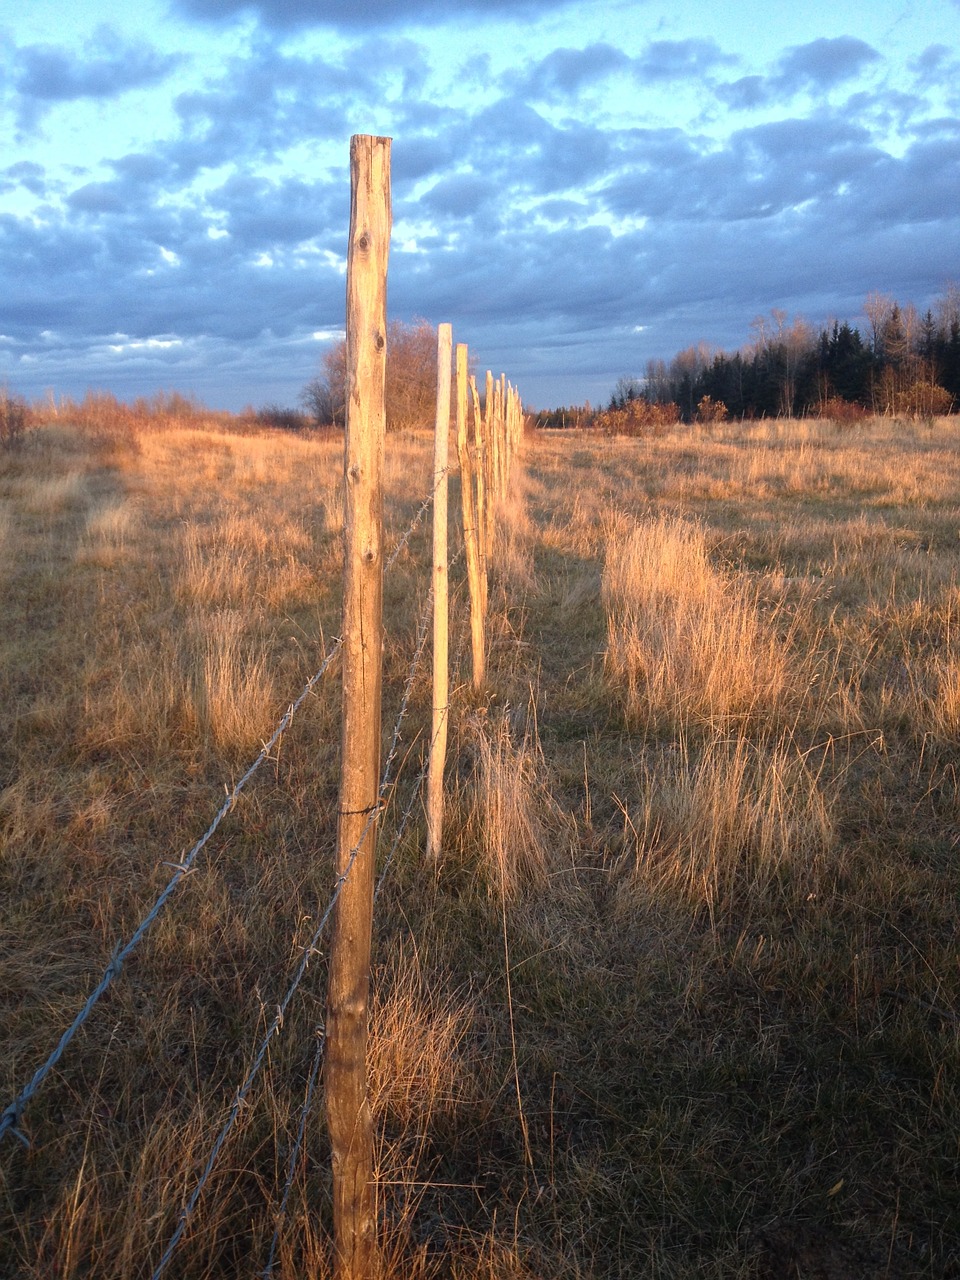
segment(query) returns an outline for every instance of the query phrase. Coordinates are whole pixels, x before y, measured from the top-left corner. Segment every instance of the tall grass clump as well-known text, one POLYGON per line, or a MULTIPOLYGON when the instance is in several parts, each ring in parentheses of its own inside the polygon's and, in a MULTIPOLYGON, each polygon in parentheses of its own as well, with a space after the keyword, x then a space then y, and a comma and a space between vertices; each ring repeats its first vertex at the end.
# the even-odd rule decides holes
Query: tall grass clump
POLYGON ((245 634, 245 619, 238 610, 224 609, 194 619, 194 695, 199 725, 219 747, 253 747, 268 729, 271 715, 275 712, 272 682, 263 641, 245 634))
POLYGON ((629 718, 675 727, 690 721, 724 726, 776 720, 794 706, 805 676, 790 655, 788 641, 779 636, 771 620, 761 617, 754 590, 711 564, 702 527, 668 515, 613 533, 608 543, 602 588, 607 620, 606 667, 609 676, 621 689, 629 718))
POLYGON ((754 743, 740 735, 715 732, 697 747, 685 737, 636 763, 638 803, 622 807, 632 858, 624 901, 640 894, 671 897, 693 908, 704 905, 712 912, 736 909, 741 913, 768 900, 771 890, 789 898, 815 894, 834 835, 832 806, 822 779, 824 753, 801 753, 787 740, 754 743))
POLYGON ((437 1115, 453 1115, 474 1090, 470 1057, 466 1044, 477 1013, 470 993, 444 991, 437 974, 427 973, 417 952, 406 946, 391 959, 379 976, 375 989, 369 1050, 371 1107, 375 1115, 389 1120, 392 1126, 409 1137, 425 1135, 437 1115))
POLYGON ((546 764, 532 718, 518 731, 512 726, 509 711, 501 711, 490 720, 478 717, 473 724, 473 742, 476 760, 472 822, 479 844, 481 875, 489 890, 505 900, 515 899, 524 891, 544 888, 555 857, 562 816, 551 792, 546 764))

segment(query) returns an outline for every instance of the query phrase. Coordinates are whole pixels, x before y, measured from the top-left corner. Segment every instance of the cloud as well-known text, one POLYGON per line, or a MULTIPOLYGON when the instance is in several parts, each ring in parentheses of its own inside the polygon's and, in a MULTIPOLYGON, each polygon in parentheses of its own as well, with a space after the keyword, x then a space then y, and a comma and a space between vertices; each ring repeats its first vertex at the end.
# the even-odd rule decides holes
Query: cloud
POLYGON ((719 100, 735 110, 749 110, 769 105, 805 91, 820 94, 861 75, 870 66, 882 60, 880 54, 865 42, 853 37, 844 36, 833 38, 818 38, 806 44, 792 47, 781 56, 774 71, 767 75, 752 74, 718 86, 715 91, 719 100))
POLYGON ((682 79, 700 79, 716 66, 733 64, 737 59, 723 53, 713 40, 691 39, 677 41, 655 41, 650 44, 642 56, 633 62, 633 73, 641 80, 646 82, 682 79))
MULTIPOLYGON (((758 71, 707 39, 655 40, 632 54, 602 39, 558 47, 497 77, 461 28, 453 58, 448 39, 369 30, 382 17, 446 21, 453 11, 427 0, 382 5, 261 0, 257 11, 278 29, 302 16, 356 27, 347 40, 287 40, 260 27, 224 38, 213 61, 193 63, 190 82, 162 91, 166 134, 118 144, 116 156, 83 155, 84 171, 50 163, 41 148, 10 153, 0 175, 7 213, 0 216, 0 377, 23 389, 78 380, 132 390, 175 385, 229 403, 272 398, 292 403, 321 353, 313 334, 343 327, 348 135, 356 131, 393 133, 394 238, 389 289, 392 315, 451 321, 481 360, 564 395, 564 378, 580 378, 570 397, 605 398, 617 374, 699 339, 736 346, 750 316, 776 305, 811 316, 854 315, 866 290, 880 286, 923 305, 922 288, 936 292, 960 256, 960 123, 949 113, 950 55, 943 45, 920 51, 908 77, 876 79, 877 52, 850 37, 797 45, 758 71), (772 108, 745 129, 702 100, 710 91, 737 109, 772 108), (923 76, 940 79, 933 95, 923 76)), ((131 50, 130 76, 162 73, 146 45, 113 46, 101 36, 66 67, 66 87, 124 93, 123 78, 92 70, 131 50)), ((227 18, 242 11, 241 0, 179 0, 181 8, 227 18)), ((480 5, 466 13, 517 16, 520 4, 480 5)), ((555 15, 557 7, 531 0, 526 11, 555 15)), ((47 109, 56 97, 22 98, 47 109)))
POLYGON ((173 104, 181 125, 180 136, 166 147, 166 155, 183 177, 246 156, 277 153, 305 139, 346 133, 350 106, 375 90, 369 71, 354 70, 322 59, 285 54, 267 45, 230 60, 221 76, 200 88, 179 94, 173 104))
POLYGON ((49 103, 89 98, 113 98, 133 89, 156 85, 167 77, 183 60, 180 55, 161 53, 145 42, 124 41, 108 27, 100 26, 80 55, 65 47, 47 44, 28 45, 18 49, 15 56, 16 69, 13 79, 14 86, 23 97, 49 103))
POLYGON ((45 196, 47 191, 46 170, 42 165, 29 161, 19 161, 0 171, 0 192, 9 192, 21 187, 36 196, 41 197, 45 196))
POLYGON ((507 88, 524 97, 554 100, 569 97, 618 73, 631 70, 634 61, 621 50, 605 42, 597 42, 580 49, 562 47, 555 50, 520 74, 513 72, 504 77, 503 83, 507 88))
POLYGON ((724 84, 718 85, 715 91, 718 98, 732 109, 744 111, 764 106, 772 99, 773 93, 771 82, 764 76, 757 74, 752 74, 724 84))
POLYGON ((546 0, 463 0, 454 8, 445 0, 175 0, 175 8, 187 17, 211 21, 229 20, 246 13, 254 13, 264 26, 281 29, 326 25, 347 30, 378 29, 401 24, 424 24, 435 25, 460 23, 465 15, 476 18, 522 18, 556 11, 557 5, 546 0))
POLYGON ((497 194, 484 177, 473 173, 454 175, 440 180, 421 199, 422 205, 433 214, 443 216, 463 217, 475 214, 497 194))
POLYGON ((776 83, 779 88, 794 92, 804 89, 825 90, 861 74, 866 67, 881 60, 880 54, 865 42, 853 37, 844 36, 835 38, 819 38, 803 45, 793 47, 782 57, 776 83))
POLYGON ((737 60, 727 55, 712 40, 689 39, 677 41, 652 41, 640 56, 632 57, 607 42, 597 42, 580 49, 560 47, 521 72, 510 72, 502 78, 502 85, 509 93, 528 99, 551 101, 568 100, 616 75, 625 75, 637 82, 646 84, 685 80, 703 80, 716 66, 732 64, 737 60))
POLYGON ((640 216, 706 223, 773 218, 799 206, 828 201, 855 176, 877 164, 882 154, 874 145, 867 131, 837 115, 815 119, 793 118, 734 132, 722 147, 707 138, 697 138, 674 129, 637 132, 622 146, 622 169, 604 185, 601 193, 606 207, 617 216, 640 216))

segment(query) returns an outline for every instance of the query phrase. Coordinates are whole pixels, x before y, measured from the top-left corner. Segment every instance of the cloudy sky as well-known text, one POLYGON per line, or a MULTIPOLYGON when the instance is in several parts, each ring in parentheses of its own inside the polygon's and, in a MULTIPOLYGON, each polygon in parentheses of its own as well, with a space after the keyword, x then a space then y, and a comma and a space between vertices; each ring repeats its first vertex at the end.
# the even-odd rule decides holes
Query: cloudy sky
POLYGON ((392 318, 449 321, 482 366, 505 371, 535 406, 607 398, 617 378, 700 339, 730 349, 747 339, 752 318, 775 307, 816 321, 859 317, 866 294, 875 288, 925 308, 960 272, 960 0, 743 0, 731 5, 686 0, 236 0, 25 0, 0 15, 0 380, 26 395, 106 387, 124 398, 162 388, 193 392, 213 406, 292 402, 343 323, 350 134, 393 136, 394 233, 388 292, 392 318))

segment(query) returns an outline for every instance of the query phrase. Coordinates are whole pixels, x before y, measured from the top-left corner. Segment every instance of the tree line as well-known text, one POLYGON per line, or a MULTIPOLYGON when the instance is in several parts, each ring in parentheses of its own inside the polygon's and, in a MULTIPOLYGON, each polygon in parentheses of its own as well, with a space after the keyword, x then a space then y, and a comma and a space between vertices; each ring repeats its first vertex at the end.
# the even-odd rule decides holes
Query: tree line
POLYGON ((912 304, 902 305, 892 296, 874 291, 863 306, 869 327, 865 334, 848 322, 836 321, 816 332, 801 316, 789 321, 786 312, 776 309, 752 322, 752 340, 737 352, 714 351, 702 342, 682 350, 669 361, 648 360, 643 378, 620 378, 605 413, 630 415, 635 402, 676 409, 676 417, 683 420, 815 415, 848 419, 867 413, 907 416, 929 416, 951 412, 960 406, 960 286, 950 285, 936 304, 921 315, 912 304))

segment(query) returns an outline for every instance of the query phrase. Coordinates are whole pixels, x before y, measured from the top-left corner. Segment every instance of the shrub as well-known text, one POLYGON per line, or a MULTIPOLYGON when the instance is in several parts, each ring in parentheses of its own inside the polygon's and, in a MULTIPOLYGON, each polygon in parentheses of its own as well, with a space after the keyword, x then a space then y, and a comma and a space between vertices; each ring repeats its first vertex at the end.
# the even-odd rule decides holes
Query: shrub
POLYGON ((729 411, 723 400, 714 400, 710 395, 704 395, 698 403, 696 415, 697 421, 703 424, 709 424, 727 421, 729 417, 729 411))
POLYGON ((627 402, 622 408, 612 408, 598 413, 594 421, 594 426, 609 435, 641 436, 660 434, 680 421, 680 412, 675 402, 655 403, 640 397, 627 402))
MULTIPOLYGON (((385 394, 388 431, 395 431, 433 425, 436 404, 437 331, 427 320, 417 319, 410 324, 393 320, 388 325, 385 394)), ((306 384, 301 393, 301 403, 317 425, 344 425, 346 409, 346 341, 342 339, 329 349, 323 357, 321 374, 306 384)))
POLYGON ((267 405, 255 411, 254 417, 258 426, 293 431, 302 431, 308 429, 312 424, 311 417, 306 413, 297 410, 276 405, 267 405))
POLYGON ((29 411, 25 401, 21 398, 11 394, 4 388, 0 393, 0 448, 11 449, 22 443, 29 424, 29 411))
POLYGON ((897 414, 920 418, 930 418, 950 412, 953 404, 953 398, 945 388, 929 381, 919 379, 895 393, 894 400, 894 409, 897 414))
POLYGON ((831 396, 820 403, 818 415, 821 419, 829 419, 839 425, 850 425, 863 421, 868 415, 868 410, 858 402, 846 400, 838 396, 831 396))

